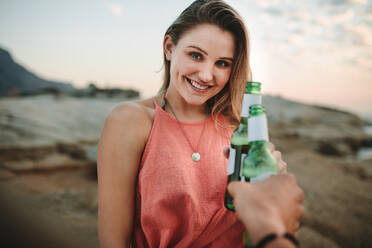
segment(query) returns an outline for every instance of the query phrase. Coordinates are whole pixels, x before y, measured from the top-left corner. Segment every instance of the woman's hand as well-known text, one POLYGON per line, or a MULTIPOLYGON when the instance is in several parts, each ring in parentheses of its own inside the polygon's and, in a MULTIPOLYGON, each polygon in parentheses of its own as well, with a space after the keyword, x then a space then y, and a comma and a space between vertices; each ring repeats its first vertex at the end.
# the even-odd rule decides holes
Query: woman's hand
MULTIPOLYGON (((270 150, 275 159, 276 159, 279 170, 279 173, 282 173, 287 172, 287 163, 282 160, 282 155, 280 151, 275 150, 275 147, 273 143, 269 142, 270 150)), ((223 146, 223 153, 226 158, 229 158, 229 147, 225 146, 224 148, 223 146)))
POLYGON ((279 170, 279 173, 282 173, 287 172, 287 163, 282 160, 282 153, 279 151, 275 150, 275 147, 273 143, 269 142, 270 150, 275 159, 276 159, 279 170))

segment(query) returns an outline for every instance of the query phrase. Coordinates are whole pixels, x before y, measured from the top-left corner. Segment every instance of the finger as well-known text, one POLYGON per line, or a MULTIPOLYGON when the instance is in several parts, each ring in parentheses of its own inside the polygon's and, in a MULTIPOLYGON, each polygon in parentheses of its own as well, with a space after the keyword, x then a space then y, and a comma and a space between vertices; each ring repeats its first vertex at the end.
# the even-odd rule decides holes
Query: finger
POLYGON ((238 187, 238 183, 240 182, 231 182, 229 183, 227 188, 231 196, 234 198, 238 187))
POLYGON ((229 156, 230 150, 228 146, 225 146, 222 148, 223 154, 225 157, 225 158, 229 158, 229 156))
POLYGON ((299 219, 303 216, 304 212, 304 208, 301 204, 298 211, 298 219, 299 219))
POLYGON ((293 222, 288 225, 290 226, 287 226, 287 231, 292 234, 296 237, 298 231, 300 227, 300 222, 298 221, 293 221, 293 222))
POLYGON ((271 142, 269 142, 270 151, 273 152, 275 151, 275 145, 271 142))
POLYGON ((302 203, 305 197, 305 194, 303 190, 298 186, 297 185, 297 190, 298 188, 296 195, 296 197, 297 201, 301 203, 301 201, 302 203))
POLYGON ((272 154, 273 156, 278 162, 281 161, 282 157, 282 153, 281 152, 276 150, 277 151, 273 151, 272 154))
POLYGON ((299 231, 300 227, 300 221, 297 221, 294 227, 294 232, 297 236, 297 232, 299 231))
POLYGON ((281 160, 279 163, 279 173, 283 173, 287 172, 287 163, 281 160))
POLYGON ((242 190, 244 188, 242 187, 247 187, 247 183, 243 182, 235 181, 229 183, 227 188, 232 197, 234 198, 237 193, 238 192, 242 190))

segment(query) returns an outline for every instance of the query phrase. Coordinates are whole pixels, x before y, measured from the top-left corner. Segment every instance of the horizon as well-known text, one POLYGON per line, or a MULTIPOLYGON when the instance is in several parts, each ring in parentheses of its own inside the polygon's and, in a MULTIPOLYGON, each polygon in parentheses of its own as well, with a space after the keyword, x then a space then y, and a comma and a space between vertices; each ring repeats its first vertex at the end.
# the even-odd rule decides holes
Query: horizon
MULTIPOLYGON (((132 88, 140 91, 143 97, 150 97, 156 93, 161 84, 162 72, 162 40, 165 30, 184 8, 193 1, 165 1, 161 3, 149 1, 133 2, 121 1, 89 0, 59 2, 42 0, 35 3, 19 0, 5 0, 0 2, 0 46, 10 52, 14 60, 32 72, 45 79, 72 83, 76 87, 85 87, 92 81, 99 87, 109 87, 132 88)), ((309 104, 325 106, 352 112, 365 118, 372 115, 372 0, 338 0, 302 2, 287 0, 232 0, 228 2, 242 15, 249 32, 251 44, 251 65, 254 81, 263 82, 263 93, 309 104)))

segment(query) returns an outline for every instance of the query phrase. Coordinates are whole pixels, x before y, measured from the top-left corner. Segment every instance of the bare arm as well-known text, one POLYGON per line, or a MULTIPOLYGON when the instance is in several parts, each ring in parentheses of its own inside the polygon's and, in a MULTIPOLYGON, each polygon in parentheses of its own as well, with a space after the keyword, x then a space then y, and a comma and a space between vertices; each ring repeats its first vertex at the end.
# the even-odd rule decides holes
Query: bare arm
MULTIPOLYGON (((234 203, 237 215, 244 224, 248 234, 253 244, 257 244, 257 242, 267 235, 273 233, 281 236, 288 232, 295 236, 299 226, 299 220, 303 213, 303 208, 301 204, 304 197, 303 191, 297 184, 295 178, 292 174, 284 173, 257 183, 233 182, 228 185, 229 190, 234 199, 234 203)), ((291 242, 283 238, 278 238, 264 247, 295 247, 291 242)))
POLYGON ((133 103, 119 105, 110 114, 106 120, 99 143, 97 160, 98 172, 98 204, 99 202, 98 217, 99 239, 102 248, 117 248, 129 247, 131 237, 133 229, 135 186, 139 163, 144 146, 151 128, 151 119, 142 107, 133 103))

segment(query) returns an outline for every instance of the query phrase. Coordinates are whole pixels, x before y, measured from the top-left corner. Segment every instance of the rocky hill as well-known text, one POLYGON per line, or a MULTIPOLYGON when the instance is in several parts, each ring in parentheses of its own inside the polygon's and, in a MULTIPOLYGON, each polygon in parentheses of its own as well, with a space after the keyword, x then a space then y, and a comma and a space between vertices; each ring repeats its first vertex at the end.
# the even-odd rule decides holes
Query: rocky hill
POLYGON ((27 94, 41 89, 50 88, 56 89, 62 92, 69 92, 75 89, 71 83, 59 82, 46 80, 41 78, 14 61, 10 53, 4 49, 0 48, 0 96, 5 96, 21 94, 27 94))

